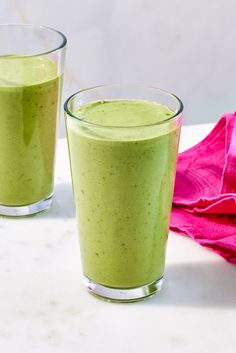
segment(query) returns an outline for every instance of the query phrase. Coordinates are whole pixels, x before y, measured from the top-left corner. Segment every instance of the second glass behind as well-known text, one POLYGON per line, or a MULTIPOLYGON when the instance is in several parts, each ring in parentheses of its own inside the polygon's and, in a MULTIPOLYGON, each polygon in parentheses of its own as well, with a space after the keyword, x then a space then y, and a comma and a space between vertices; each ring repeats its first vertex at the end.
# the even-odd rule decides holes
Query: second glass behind
POLYGON ((135 301, 151 295, 161 288, 165 264, 165 255, 176 167, 179 138, 183 107, 181 101, 175 96, 158 88, 138 86, 109 85, 97 87, 81 91, 69 98, 65 104, 66 125, 74 193, 77 215, 84 281, 89 291, 108 300, 121 301, 135 301))
POLYGON ((0 156, 0 214, 10 216, 23 216, 39 212, 50 207, 53 193, 55 148, 57 135, 58 117, 60 109, 60 96, 65 54, 66 39, 63 34, 55 30, 41 26, 24 24, 7 24, 0 26, 0 156))

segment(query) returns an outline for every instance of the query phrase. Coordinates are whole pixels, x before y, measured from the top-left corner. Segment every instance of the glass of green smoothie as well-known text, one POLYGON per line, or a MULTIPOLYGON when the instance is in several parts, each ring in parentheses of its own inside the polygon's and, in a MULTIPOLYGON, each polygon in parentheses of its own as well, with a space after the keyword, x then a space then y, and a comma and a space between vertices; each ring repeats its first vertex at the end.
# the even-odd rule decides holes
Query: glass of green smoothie
POLYGON ((52 203, 54 171, 55 147, 56 143, 58 119, 60 108, 60 97, 64 65, 66 42, 65 36, 58 31, 46 27, 28 24, 7 24, 0 26, 0 214, 10 216, 24 216, 36 213, 49 208, 52 203))
POLYGON ((139 300, 151 295, 161 289, 165 263, 165 257, 172 200, 183 107, 182 102, 176 96, 158 88, 142 86, 106 85, 83 90, 70 97, 65 104, 65 114, 68 144, 79 234, 84 281, 86 286, 91 293, 108 300, 126 302, 139 300))

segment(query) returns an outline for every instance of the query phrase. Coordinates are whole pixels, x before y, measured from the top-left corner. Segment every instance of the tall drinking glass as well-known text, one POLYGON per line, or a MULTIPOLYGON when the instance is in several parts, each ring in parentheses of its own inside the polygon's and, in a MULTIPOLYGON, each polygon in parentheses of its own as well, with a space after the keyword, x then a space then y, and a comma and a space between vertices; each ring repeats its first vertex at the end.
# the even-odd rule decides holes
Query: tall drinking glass
POLYGON ((50 208, 53 192, 54 166, 55 149, 57 133, 58 117, 60 109, 60 96, 65 55, 66 39, 62 33, 46 27, 27 24, 8 24, 0 26, 0 151, 0 214, 10 216, 23 216, 32 214, 50 208))
POLYGON ((78 224, 84 281, 89 291, 108 300, 121 301, 135 301, 151 295, 161 288, 165 264, 165 255, 174 183, 183 105, 177 97, 158 88, 138 86, 107 85, 80 91, 68 99, 65 104, 65 115, 73 185, 78 224))

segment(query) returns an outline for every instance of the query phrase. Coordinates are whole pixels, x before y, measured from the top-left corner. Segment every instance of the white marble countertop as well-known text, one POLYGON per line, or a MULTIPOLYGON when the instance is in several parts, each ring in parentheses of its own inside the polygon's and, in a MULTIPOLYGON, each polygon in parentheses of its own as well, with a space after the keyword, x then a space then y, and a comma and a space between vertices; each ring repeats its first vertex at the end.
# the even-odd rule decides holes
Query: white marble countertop
MULTIPOLYGON (((57 165, 55 197, 52 210, 29 218, 17 219, 0 218, 0 353, 139 353, 143 352, 180 353, 234 353, 236 344, 236 266, 226 263, 222 258, 185 237, 171 233, 169 239, 165 283, 162 291, 152 298, 143 302, 128 304, 117 304, 101 301, 87 293, 82 283, 78 240, 77 239, 66 143, 64 139, 59 141, 57 165)), ((185 126, 182 131, 181 150, 199 141, 210 130, 211 125, 185 126)))

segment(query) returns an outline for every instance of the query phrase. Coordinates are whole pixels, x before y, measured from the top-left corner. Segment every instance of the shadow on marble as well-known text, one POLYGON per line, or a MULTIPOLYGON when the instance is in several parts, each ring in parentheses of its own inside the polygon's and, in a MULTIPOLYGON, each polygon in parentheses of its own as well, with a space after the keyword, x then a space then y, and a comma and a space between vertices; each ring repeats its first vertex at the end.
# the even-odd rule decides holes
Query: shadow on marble
POLYGON ((145 302, 145 304, 163 306, 161 305, 172 306, 206 307, 212 307, 223 308, 227 307, 231 308, 236 307, 236 266, 225 262, 214 263, 210 262, 196 263, 186 263, 167 266, 163 287, 162 291, 145 302))
POLYGON ((55 186, 53 202, 51 208, 47 211, 40 214, 39 215, 40 217, 47 218, 74 218, 75 216, 75 210, 73 196, 72 187, 71 183, 62 183, 55 185, 55 186))

